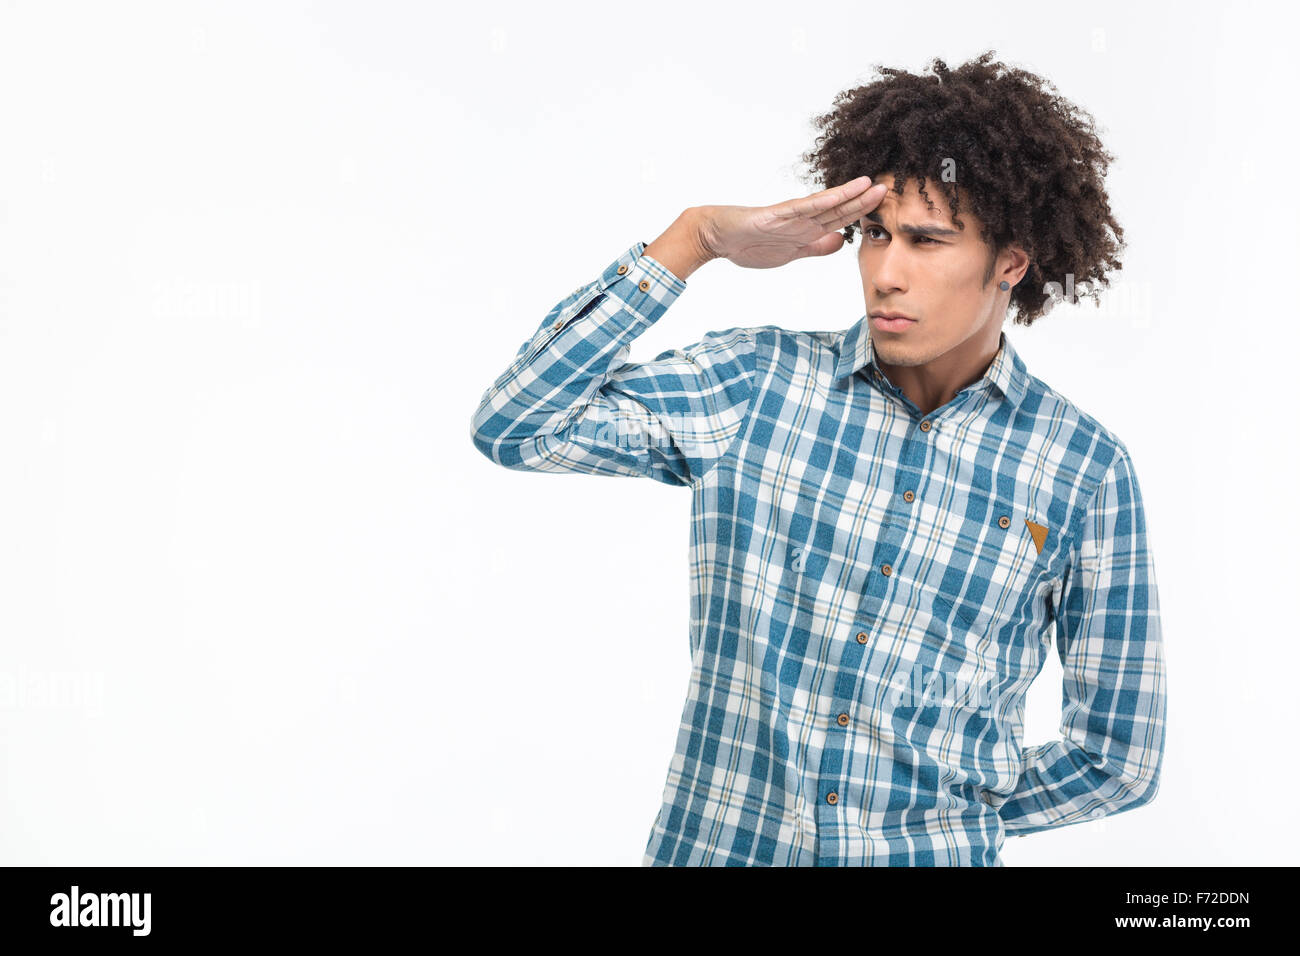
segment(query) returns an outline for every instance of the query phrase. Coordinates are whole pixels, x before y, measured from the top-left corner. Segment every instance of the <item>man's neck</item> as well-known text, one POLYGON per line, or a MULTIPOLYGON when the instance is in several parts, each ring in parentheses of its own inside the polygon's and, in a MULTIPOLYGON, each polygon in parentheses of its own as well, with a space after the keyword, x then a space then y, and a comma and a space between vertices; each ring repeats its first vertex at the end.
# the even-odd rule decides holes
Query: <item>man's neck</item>
POLYGON ((925 416, 949 402, 963 389, 977 381, 984 375, 999 351, 1001 340, 1001 327, 995 323, 990 323, 988 328, 977 333, 959 345, 930 362, 918 366, 891 365, 876 358, 877 363, 883 372, 925 416))

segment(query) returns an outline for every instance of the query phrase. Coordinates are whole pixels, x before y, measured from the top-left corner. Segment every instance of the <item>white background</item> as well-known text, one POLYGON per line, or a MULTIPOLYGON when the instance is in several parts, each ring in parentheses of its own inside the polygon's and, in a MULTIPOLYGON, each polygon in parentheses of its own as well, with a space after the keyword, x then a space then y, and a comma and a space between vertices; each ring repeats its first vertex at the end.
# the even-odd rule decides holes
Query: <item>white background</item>
MULTIPOLYGON (((641 479, 513 473, 475 451, 468 423, 480 396, 556 302, 638 241, 652 242, 687 205, 765 205, 813 191, 794 176, 817 115, 880 63, 919 71, 936 55, 953 67, 985 50, 1044 76, 1096 118, 1116 162, 1107 185, 1128 244, 1111 311, 1060 306, 1032 329, 1005 327, 1032 371, 1120 436, 1131 450, 1143 488, 1164 616, 1170 721, 1161 793, 1148 808, 1006 842, 1005 864, 1279 864, 1295 860, 1295 459, 1297 208, 1296 59, 1282 4, 1110 3, 1056 9, 1036 3, 928 5, 924 11, 868 4, 38 3, 0 5, 0 860, 7 864, 369 863, 638 865, 659 805, 688 682, 688 491, 641 479)), ((764 272, 712 262, 633 348, 632 361, 741 323, 846 329, 863 311, 854 247, 764 272)), ((1061 670, 1052 658, 1031 691, 1027 745, 1057 737, 1061 670)))

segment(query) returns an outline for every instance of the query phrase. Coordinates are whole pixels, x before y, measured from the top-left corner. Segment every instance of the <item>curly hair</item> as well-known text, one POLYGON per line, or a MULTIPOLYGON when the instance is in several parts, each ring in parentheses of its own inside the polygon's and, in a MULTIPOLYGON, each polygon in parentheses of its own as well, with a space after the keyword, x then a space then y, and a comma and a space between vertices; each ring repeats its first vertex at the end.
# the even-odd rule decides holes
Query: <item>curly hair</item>
MULTIPOLYGON (((1123 231, 1112 215, 1103 182, 1108 164, 1115 159, 1101 144, 1091 115, 1058 95, 1050 81, 994 61, 991 50, 951 71, 937 56, 922 75, 875 65, 882 78, 837 94, 832 110, 812 121, 822 133, 802 159, 810 171, 799 178, 826 188, 866 175, 894 175, 893 193, 901 197, 910 178, 919 179, 919 192, 931 209, 936 208, 925 188, 927 179, 938 183, 948 201, 955 225, 962 230, 956 178, 981 224, 982 239, 994 249, 985 281, 991 278, 994 258, 1011 242, 1020 242, 1032 263, 1011 294, 1014 323, 1029 326, 1055 303, 1045 284, 1087 283, 1089 295, 1098 306, 1096 284, 1110 286, 1106 272, 1122 270, 1123 231)), ((847 225, 842 234, 851 245, 859 225, 847 225)))

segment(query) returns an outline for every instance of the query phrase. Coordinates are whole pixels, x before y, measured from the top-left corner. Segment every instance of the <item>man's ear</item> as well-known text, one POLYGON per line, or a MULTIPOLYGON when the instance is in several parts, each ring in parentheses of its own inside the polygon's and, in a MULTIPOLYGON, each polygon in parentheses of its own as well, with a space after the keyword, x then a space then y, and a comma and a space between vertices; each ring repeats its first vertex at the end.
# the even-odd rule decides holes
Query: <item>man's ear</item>
POLYGON ((1006 280, 1013 288, 1027 273, 1031 264, 1031 259, 1019 242, 1012 242, 1005 251, 1010 258, 1009 268, 1004 270, 1006 280))
POLYGON ((1020 242, 1012 242, 993 253, 988 268, 989 278, 996 282, 1006 281, 1013 288, 1028 271, 1031 261, 1020 242))

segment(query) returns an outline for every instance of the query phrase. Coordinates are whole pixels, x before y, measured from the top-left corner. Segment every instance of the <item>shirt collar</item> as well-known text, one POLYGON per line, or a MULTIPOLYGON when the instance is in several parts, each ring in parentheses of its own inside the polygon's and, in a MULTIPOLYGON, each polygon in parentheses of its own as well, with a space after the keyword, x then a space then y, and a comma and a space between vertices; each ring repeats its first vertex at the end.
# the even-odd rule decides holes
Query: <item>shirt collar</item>
MULTIPOLYGON (((1026 366, 1003 331, 1000 335, 999 350, 982 377, 991 383, 1005 399, 1013 405, 1018 404, 1027 390, 1028 374, 1026 366)), ((838 357, 834 372, 836 379, 842 379, 862 369, 884 374, 875 361, 874 351, 868 325, 869 317, 865 315, 844 333, 840 343, 838 357)))

